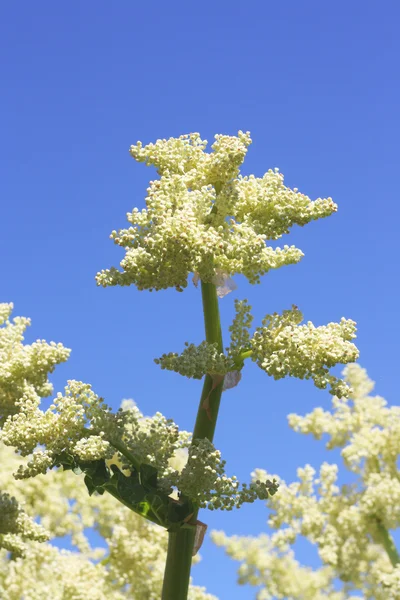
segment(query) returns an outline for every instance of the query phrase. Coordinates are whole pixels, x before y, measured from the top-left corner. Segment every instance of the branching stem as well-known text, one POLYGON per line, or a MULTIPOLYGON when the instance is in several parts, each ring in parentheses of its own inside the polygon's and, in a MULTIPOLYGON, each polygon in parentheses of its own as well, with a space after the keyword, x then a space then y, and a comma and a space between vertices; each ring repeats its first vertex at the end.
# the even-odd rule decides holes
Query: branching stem
POLYGON ((248 350, 240 353, 236 358, 236 362, 242 362, 246 359, 252 356, 253 352, 253 350, 248 350))

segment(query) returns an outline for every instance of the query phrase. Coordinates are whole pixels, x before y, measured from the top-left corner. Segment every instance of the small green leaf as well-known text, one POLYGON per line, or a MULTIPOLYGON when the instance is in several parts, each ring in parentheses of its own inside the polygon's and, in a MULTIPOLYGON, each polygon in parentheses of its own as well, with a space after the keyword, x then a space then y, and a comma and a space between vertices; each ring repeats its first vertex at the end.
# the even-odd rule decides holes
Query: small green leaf
POLYGON ((157 484, 158 474, 157 470, 154 466, 143 463, 140 468, 140 479, 142 484, 150 489, 157 489, 157 484))

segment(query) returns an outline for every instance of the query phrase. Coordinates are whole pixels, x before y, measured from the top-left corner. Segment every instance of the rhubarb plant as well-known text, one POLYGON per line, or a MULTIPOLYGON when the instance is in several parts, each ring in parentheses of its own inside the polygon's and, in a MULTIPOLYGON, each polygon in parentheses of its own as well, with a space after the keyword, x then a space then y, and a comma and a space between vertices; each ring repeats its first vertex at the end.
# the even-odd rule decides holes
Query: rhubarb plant
MULTIPOLYGON (((136 406, 126 402, 114 413, 102 397, 85 382, 71 380, 46 411, 41 408, 41 399, 53 392, 47 378, 57 364, 67 359, 69 351, 61 345, 39 341, 29 346, 22 344, 27 319, 10 319, 12 305, 2 304, 0 395, 1 442, 17 450, 22 460, 15 470, 15 479, 23 483, 55 474, 83 479, 90 499, 112 501, 153 529, 166 547, 165 570, 157 593, 145 596, 122 575, 127 567, 121 566, 121 577, 112 577, 119 557, 106 557, 101 564, 105 597, 174 600, 199 599, 204 592, 189 587, 192 559, 200 547, 206 530, 207 510, 231 510, 249 502, 279 497, 278 478, 255 478, 247 484, 226 473, 224 459, 213 443, 221 399, 229 389, 239 384, 246 361, 253 361, 268 375, 276 379, 291 377, 312 380, 317 388, 326 389, 337 398, 347 398, 352 388, 330 371, 335 365, 353 363, 357 358, 354 321, 342 318, 340 322, 317 326, 304 319, 297 305, 278 313, 266 305, 267 315, 254 329, 250 303, 245 299, 235 301, 236 314, 228 333, 230 342, 224 347, 220 318, 220 305, 236 285, 235 276, 244 275, 251 284, 259 284, 268 271, 299 262, 304 254, 294 246, 274 244, 294 227, 334 214, 338 208, 331 198, 313 200, 297 190, 285 187, 283 176, 277 169, 267 171, 262 177, 242 176, 239 171, 251 142, 250 133, 239 131, 237 136, 217 135, 209 153, 198 133, 131 146, 130 155, 137 161, 156 168, 159 177, 149 183, 145 209, 134 208, 127 216, 129 227, 112 231, 111 239, 126 251, 119 268, 104 268, 96 276, 98 286, 136 286, 137 290, 161 292, 170 287, 181 293, 191 283, 201 290, 205 335, 199 346, 184 340, 180 351, 169 351, 154 360, 161 367, 186 377, 204 381, 192 432, 180 431, 176 423, 160 414, 145 418, 136 406)), ((24 535, 38 545, 42 532, 17 525, 18 518, 4 521, 3 535, 24 535)), ((2 495, 0 500, 9 505, 9 497, 2 495)))

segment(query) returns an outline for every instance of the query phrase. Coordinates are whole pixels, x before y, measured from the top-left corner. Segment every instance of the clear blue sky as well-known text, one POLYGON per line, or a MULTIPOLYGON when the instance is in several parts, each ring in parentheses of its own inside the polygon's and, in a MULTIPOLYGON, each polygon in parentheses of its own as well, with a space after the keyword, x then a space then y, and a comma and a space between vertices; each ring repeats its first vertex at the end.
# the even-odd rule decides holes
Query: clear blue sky
MULTIPOLYGON (((108 238, 111 230, 125 225, 125 212, 144 204, 145 189, 154 172, 134 162, 128 153, 129 144, 196 131, 210 141, 215 133, 235 134, 238 129, 251 130, 253 141, 243 171, 260 176, 275 165, 284 173, 286 183, 313 197, 330 196, 340 205, 336 216, 294 230, 284 243, 296 243, 306 254, 301 264, 267 274, 260 286, 252 287, 238 277, 238 290, 220 302, 226 327, 233 316, 233 297, 248 297, 258 320, 266 313, 298 305, 307 319, 319 325, 345 316, 358 321, 360 362, 377 382, 377 391, 393 403, 397 402, 399 335, 398 177, 399 161, 399 4, 395 2, 248 1, 158 2, 54 2, 43 0, 39 2, 8 2, 2 4, 0 24, 1 66, 1 265, 0 300, 15 302, 15 313, 33 318, 27 341, 39 338, 60 341, 73 350, 70 361, 58 369, 52 380, 59 391, 70 377, 88 382, 115 408, 123 398, 134 398, 147 415, 159 410, 191 430, 202 385, 159 370, 152 360, 164 352, 181 350, 185 340, 199 342, 203 337, 200 295, 191 285, 182 295, 170 290, 158 293, 139 292, 132 288, 96 288, 94 277, 97 270, 118 264, 122 255, 108 238)), ((225 394, 215 442, 228 460, 228 470, 247 480, 254 467, 263 467, 291 481, 297 466, 310 462, 317 466, 327 457, 321 444, 290 432, 285 419, 289 412, 305 413, 317 405, 329 406, 330 394, 315 390, 310 382, 292 380, 273 382, 253 364, 246 367, 240 387, 225 394)), ((202 549, 203 561, 194 571, 194 579, 224 600, 254 598, 254 590, 235 586, 235 565, 207 541, 202 549)), ((261 502, 235 513, 201 515, 211 528, 222 528, 231 533, 255 534, 266 529, 267 512, 261 502)), ((314 563, 315 552, 302 547, 300 559, 314 563)))

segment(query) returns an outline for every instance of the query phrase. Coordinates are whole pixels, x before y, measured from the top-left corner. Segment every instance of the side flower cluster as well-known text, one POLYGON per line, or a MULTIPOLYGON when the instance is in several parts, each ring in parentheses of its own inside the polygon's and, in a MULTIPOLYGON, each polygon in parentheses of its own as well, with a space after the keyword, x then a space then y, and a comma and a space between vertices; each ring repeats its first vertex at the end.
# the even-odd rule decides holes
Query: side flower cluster
POLYGON ((45 412, 39 408, 40 400, 30 389, 26 389, 17 404, 19 412, 6 420, 0 437, 5 444, 15 446, 23 456, 33 455, 27 465, 19 469, 15 476, 19 478, 26 478, 45 472, 54 465, 55 457, 67 450, 84 460, 97 460, 101 458, 110 458, 115 454, 109 442, 121 432, 122 420, 119 415, 112 415, 109 409, 91 389, 90 385, 70 380, 64 394, 58 393, 54 402, 45 412))
POLYGON ((189 274, 194 272, 203 282, 211 282, 220 271, 229 276, 244 274, 251 283, 259 283, 260 277, 272 269, 298 262, 304 254, 294 246, 274 247, 265 244, 267 240, 276 240, 288 232, 293 225, 304 225, 313 220, 331 215, 338 208, 330 198, 312 201, 305 195, 284 186, 282 174, 277 170, 266 173, 263 178, 241 177, 238 172, 251 142, 249 133, 239 131, 237 136, 218 135, 210 153, 205 152, 207 143, 196 133, 166 140, 144 146, 139 141, 130 151, 134 159, 157 168, 161 179, 150 182, 144 210, 135 209, 126 215, 131 227, 112 232, 111 239, 127 251, 120 264, 121 270, 114 268, 103 270, 96 277, 99 286, 134 285, 139 289, 159 290, 171 287, 181 291, 186 287, 189 274))
MULTIPOLYGON (((345 465, 353 475, 353 483, 339 486, 339 466, 324 462, 318 471, 309 465, 297 470, 297 481, 288 484, 279 480, 279 494, 268 498, 267 505, 271 512, 268 522, 274 533, 254 538, 230 537, 218 531, 214 535, 214 542, 225 547, 228 554, 244 563, 240 568, 242 582, 263 587, 260 593, 262 598, 305 598, 346 600, 352 591, 362 590, 363 598, 374 600, 395 600, 400 597, 399 556, 390 532, 400 527, 400 479, 397 465, 400 457, 400 411, 398 406, 388 406, 384 398, 370 395, 374 385, 360 365, 348 365, 344 371, 345 379, 352 391, 349 398, 333 398, 331 411, 316 409, 306 416, 289 415, 289 422, 292 428, 301 433, 310 434, 319 439, 324 435, 328 436, 327 448, 340 448, 345 465), (313 569, 299 564, 294 558, 293 546, 301 536, 316 546, 322 564, 321 568, 313 569), (291 565, 290 577, 286 577, 283 571, 291 565), (338 582, 343 584, 338 590, 338 582)), ((253 475, 253 480, 264 480, 271 475, 258 468, 253 475)))
POLYGON ((218 352, 216 344, 210 344, 204 341, 198 346, 185 342, 186 349, 180 354, 174 353, 163 354, 160 358, 155 359, 155 363, 160 365, 162 369, 173 371, 189 378, 200 379, 207 373, 212 374, 224 375, 231 371, 234 365, 231 359, 223 354, 218 352))
POLYGON ((179 355, 175 353, 166 354, 154 361, 164 369, 172 370, 184 376, 200 379, 206 374, 226 375, 233 372, 239 372, 243 368, 244 360, 249 357, 269 375, 278 380, 287 376, 313 380, 317 388, 325 389, 329 384, 331 393, 338 397, 347 396, 350 392, 350 387, 342 380, 330 374, 329 369, 339 363, 354 362, 358 357, 358 350, 351 340, 355 337, 356 325, 354 321, 342 318, 340 322, 317 327, 310 321, 301 326, 303 318, 302 314, 295 305, 291 310, 284 310, 281 316, 277 313, 266 315, 262 322, 262 327, 258 327, 251 337, 250 330, 253 318, 247 300, 239 301, 235 300, 236 316, 230 328, 231 342, 226 355, 218 352, 215 346, 204 341, 198 346, 186 343, 187 348, 179 355))
MULTIPOLYGON (((396 481, 398 477, 398 466, 397 462, 400 455, 400 407, 395 405, 389 407, 385 399, 379 396, 370 395, 375 383, 369 379, 366 370, 355 364, 347 366, 344 371, 345 377, 352 389, 349 398, 334 398, 332 402, 333 411, 325 411, 319 408, 304 416, 293 414, 289 415, 289 424, 295 431, 306 434, 312 434, 316 439, 320 439, 323 435, 328 435, 327 448, 342 448, 341 453, 347 468, 357 474, 367 477, 379 474, 383 477, 385 473, 396 481)), ((397 487, 394 482, 392 486, 397 487)))
POLYGON ((71 351, 61 344, 53 342, 48 343, 43 340, 38 340, 31 345, 23 344, 25 330, 30 324, 30 319, 22 317, 15 317, 11 322, 9 319, 13 309, 13 303, 0 303, 0 426, 7 417, 18 412, 17 402, 26 390, 40 397, 49 397, 54 389, 48 380, 48 375, 54 371, 56 365, 66 361, 71 351))
POLYGON ((66 453, 86 462, 105 460, 109 466, 113 464, 123 470, 128 478, 131 469, 142 464, 150 465, 156 468, 159 490, 169 495, 175 487, 183 497, 188 498, 198 506, 229 510, 244 503, 266 498, 277 491, 276 481, 256 482, 241 487, 235 477, 230 478, 225 473, 225 461, 221 460, 221 455, 208 440, 200 440, 191 446, 191 434, 179 430, 176 424, 159 413, 151 417, 144 417, 133 403, 126 401, 118 412, 113 414, 101 398, 96 395, 88 384, 70 380, 64 394, 59 394, 47 411, 42 411, 39 406, 40 400, 27 390, 18 403, 19 413, 8 418, 1 433, 1 440, 7 445, 15 447, 22 456, 29 456, 28 461, 20 465, 14 476, 18 479, 24 479, 45 473, 55 465, 59 456, 66 453), (175 468, 178 454, 188 450, 188 457, 179 469, 175 468), (130 463, 130 457, 134 458, 136 464, 130 463))
POLYGON ((10 552, 15 556, 23 556, 26 548, 26 540, 42 542, 49 540, 49 534, 42 526, 34 522, 34 520, 26 514, 15 498, 4 492, 0 492, 0 547, 10 552))
POLYGON ((351 340, 355 338, 356 325, 354 321, 342 318, 340 323, 330 323, 325 326, 316 327, 310 321, 300 326, 303 316, 296 306, 290 310, 283 311, 282 315, 275 313, 271 315, 266 315, 262 322, 263 326, 257 329, 250 343, 253 351, 252 358, 265 372, 276 379, 280 379, 288 375, 303 379, 312 379, 317 387, 323 389, 330 385, 330 393, 340 397, 348 395, 350 388, 346 383, 330 374, 328 369, 339 363, 345 363, 354 362, 358 357, 358 350, 351 340))
MULTIPOLYGON (((51 543, 45 543, 19 536, 23 558, 18 558, 15 547, 4 546, 0 551, 0 597, 9 600, 20 600, 24 598, 47 598, 58 600, 91 598, 89 600, 154 600, 161 597, 167 545, 168 541, 159 528, 128 509, 109 494, 88 496, 82 476, 72 476, 70 472, 58 469, 31 479, 22 481, 13 479, 12 473, 21 460, 11 449, 0 443, 0 488, 9 489, 11 493, 24 508, 32 521, 39 521, 49 533, 51 543), (58 541, 66 535, 71 536, 71 552, 58 548, 58 541), (101 548, 97 545, 100 538, 101 548)), ((216 600, 215 596, 206 593, 201 587, 190 585, 188 600, 216 600)), ((2 533, 6 529, 0 524, 2 533)))
POLYGON ((235 316, 231 326, 229 328, 230 334, 230 346, 226 348, 227 353, 232 359, 237 361, 240 353, 250 350, 250 330, 253 320, 253 316, 251 313, 251 308, 246 299, 242 300, 235 299, 235 316))
POLYGON ((251 503, 258 499, 266 499, 276 493, 278 489, 277 480, 254 481, 248 486, 244 483, 241 488, 236 476, 228 477, 225 473, 225 461, 221 459, 221 454, 207 438, 196 441, 190 446, 188 460, 186 464, 174 481, 175 484, 182 493, 196 500, 197 505, 202 508, 228 510, 239 507, 245 503, 251 503))

